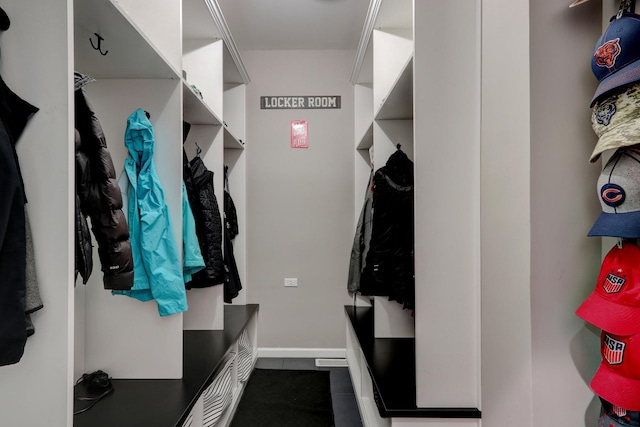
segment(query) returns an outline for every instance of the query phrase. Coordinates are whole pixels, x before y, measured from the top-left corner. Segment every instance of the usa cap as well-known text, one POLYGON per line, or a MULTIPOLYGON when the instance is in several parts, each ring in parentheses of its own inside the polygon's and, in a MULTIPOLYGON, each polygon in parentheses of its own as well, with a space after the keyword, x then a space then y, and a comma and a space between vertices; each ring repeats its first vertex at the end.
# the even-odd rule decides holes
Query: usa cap
POLYGON ((640 335, 622 336, 616 335, 602 330, 601 335, 601 351, 602 361, 590 383, 591 389, 598 395, 612 404, 631 411, 640 411, 640 335))
POLYGON ((591 61, 592 70, 599 83, 591 102, 591 107, 602 96, 613 90, 640 80, 640 45, 638 41, 640 37, 640 16, 633 13, 624 13, 619 18, 613 17, 608 27, 597 41, 591 61))
POLYGON ((636 83, 629 86, 622 92, 616 92, 597 101, 592 110, 591 121, 593 130, 599 138, 590 158, 590 162, 596 162, 604 151, 640 143, 640 83, 636 83))
POLYGON ((607 254, 603 260, 595 288, 589 296, 576 311, 577 316, 601 329, 619 335, 632 335, 640 332, 640 247, 634 244, 625 242, 621 247, 615 245, 607 254))
POLYGON ((626 238, 640 238, 640 146, 618 148, 603 169, 597 182, 597 190, 602 208, 602 212, 587 235, 592 236, 608 236, 626 238))

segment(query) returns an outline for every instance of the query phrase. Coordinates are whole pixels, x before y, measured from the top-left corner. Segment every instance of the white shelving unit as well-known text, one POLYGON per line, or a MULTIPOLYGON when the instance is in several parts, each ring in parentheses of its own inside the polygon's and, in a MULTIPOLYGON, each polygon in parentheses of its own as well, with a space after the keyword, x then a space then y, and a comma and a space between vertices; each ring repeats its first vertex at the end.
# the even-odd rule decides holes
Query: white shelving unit
MULTIPOLYGON (((356 133, 356 148, 361 155, 356 157, 356 212, 360 212, 363 192, 371 165, 377 170, 384 165, 391 154, 396 151, 398 143, 409 158, 413 160, 413 34, 412 1, 403 1, 381 2, 366 48, 360 47, 365 52, 363 62, 354 82, 356 133)), ((397 302, 391 302, 385 297, 373 297, 375 318, 375 337, 414 337, 414 323, 409 311, 405 310, 397 302)))
MULTIPOLYGON (((181 379, 183 329, 223 329, 222 285, 207 289, 188 291, 188 312, 160 318, 155 301, 143 302, 104 290, 95 240, 93 272, 86 286, 74 279, 74 209, 75 197, 73 71, 78 71, 97 79, 86 86, 87 96, 103 128, 117 174, 121 174, 127 153, 123 138, 128 116, 139 107, 149 112, 155 138, 154 163, 165 194, 176 242, 182 242, 182 155, 183 119, 193 125, 185 146, 189 157, 195 155, 195 142, 202 148, 206 166, 215 173, 215 190, 221 212, 223 208, 223 165, 229 161, 232 192, 244 234, 244 149, 244 86, 249 80, 228 32, 213 15, 218 12, 216 0, 63 0, 24 2, 0 0, 13 25, 2 37, 2 74, 11 89, 41 109, 30 122, 18 147, 28 200, 44 309, 33 316, 37 334, 29 339, 23 359, 16 365, 3 368, 0 392, 9 397, 0 406, 3 422, 13 425, 40 425, 73 426, 73 384, 82 373, 101 369, 118 379, 181 379), (191 85, 202 93, 202 99, 191 85)), ((235 256, 244 280, 244 235, 236 237, 235 256)), ((244 303, 246 298, 239 298, 233 303, 244 303)))
MULTIPOLYGON (((190 102, 204 104, 200 110, 213 113, 204 120, 197 116, 187 116, 186 111, 184 120, 193 125, 184 146, 190 160, 196 155, 198 146, 202 151, 203 161, 214 174, 214 189, 222 219, 223 217, 223 167, 230 161, 240 166, 229 168, 229 181, 233 180, 235 173, 237 193, 232 195, 238 211, 244 208, 244 156, 242 152, 244 148, 245 122, 245 86, 248 81, 241 71, 242 65, 235 62, 228 46, 222 38, 226 30, 219 27, 219 21, 213 15, 216 3, 206 0, 183 0, 183 22, 182 26, 183 48, 183 69, 186 74, 185 86, 193 92, 191 85, 195 85, 202 94, 202 99, 196 95, 196 99, 190 102)), ((223 285, 200 289, 192 289, 187 292, 190 306, 196 308, 185 313, 184 329, 222 329, 224 325, 223 306, 223 285)), ((233 249, 242 255, 236 257, 238 262, 244 266, 243 245, 233 244, 242 247, 233 249)), ((239 298, 233 301, 245 303, 247 299, 239 298)), ((244 234, 244 222, 240 222, 239 227, 244 234)), ((236 237, 237 241, 245 239, 243 235, 236 237)))

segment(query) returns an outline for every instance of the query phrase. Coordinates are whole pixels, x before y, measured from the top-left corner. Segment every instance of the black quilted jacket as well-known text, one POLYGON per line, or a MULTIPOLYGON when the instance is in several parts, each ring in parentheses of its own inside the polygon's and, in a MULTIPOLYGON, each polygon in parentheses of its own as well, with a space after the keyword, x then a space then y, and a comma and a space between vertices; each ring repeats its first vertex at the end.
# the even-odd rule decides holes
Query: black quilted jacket
MULTIPOLYGON (((224 263, 222 247, 223 232, 220 212, 216 196, 214 192, 213 181, 214 173, 208 170, 200 157, 196 157, 184 165, 183 176, 190 204, 193 212, 196 225, 196 231, 202 255, 205 262, 205 268, 192 276, 192 280, 186 284, 187 289, 208 287, 224 283, 226 278, 226 271, 224 263)), ((186 154, 184 159, 186 161, 186 154)))
POLYGON ((413 309, 415 300, 414 257, 414 209, 413 164, 403 151, 398 150, 388 158, 386 165, 377 170, 374 176, 372 230, 370 245, 361 279, 360 292, 364 295, 388 296, 389 300, 396 301, 408 309, 413 309))
POLYGON ((76 190, 76 272, 80 274, 85 284, 91 272, 91 239, 86 222, 87 215, 91 220, 93 234, 98 244, 98 252, 103 272, 104 289, 129 290, 133 285, 133 261, 128 226, 122 208, 122 195, 116 179, 116 174, 101 125, 86 97, 84 85, 94 80, 77 72, 75 78, 75 132, 76 190))

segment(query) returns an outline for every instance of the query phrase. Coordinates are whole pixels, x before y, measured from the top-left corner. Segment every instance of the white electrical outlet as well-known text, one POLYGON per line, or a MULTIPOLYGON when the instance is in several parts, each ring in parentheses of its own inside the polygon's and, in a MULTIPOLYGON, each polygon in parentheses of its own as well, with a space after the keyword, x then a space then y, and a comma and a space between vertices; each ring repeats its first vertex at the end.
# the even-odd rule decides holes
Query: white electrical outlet
POLYGON ((297 287, 298 285, 297 278, 285 278, 284 281, 284 286, 287 287, 297 287))

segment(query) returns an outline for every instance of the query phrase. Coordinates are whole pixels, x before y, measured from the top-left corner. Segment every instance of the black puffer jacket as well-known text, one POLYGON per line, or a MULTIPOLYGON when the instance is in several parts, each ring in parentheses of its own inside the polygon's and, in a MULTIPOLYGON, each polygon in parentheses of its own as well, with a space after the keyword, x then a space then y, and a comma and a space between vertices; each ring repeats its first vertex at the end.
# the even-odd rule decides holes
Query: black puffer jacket
POLYGON ((133 262, 128 227, 122 208, 122 195, 116 179, 116 174, 101 125, 86 97, 84 86, 94 80, 89 77, 75 72, 76 184, 77 203, 76 220, 76 271, 81 274, 85 284, 91 272, 91 244, 85 217, 91 217, 92 230, 98 245, 98 252, 104 275, 104 289, 129 290, 133 285, 133 262))
POLYGON ((196 224, 196 230, 202 255, 205 262, 205 268, 192 276, 192 281, 186 284, 187 289, 208 287, 224 283, 227 275, 224 263, 222 247, 223 232, 222 223, 219 207, 214 191, 213 183, 214 173, 207 169, 201 158, 197 156, 190 161, 183 171, 184 180, 196 224))
POLYGON ((374 176, 372 230, 370 245, 361 279, 360 292, 364 295, 388 296, 390 300, 403 304, 404 308, 413 309, 415 300, 414 257, 414 209, 413 162, 399 149, 389 157, 386 165, 377 170, 374 176))

